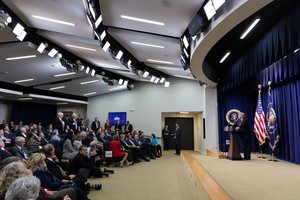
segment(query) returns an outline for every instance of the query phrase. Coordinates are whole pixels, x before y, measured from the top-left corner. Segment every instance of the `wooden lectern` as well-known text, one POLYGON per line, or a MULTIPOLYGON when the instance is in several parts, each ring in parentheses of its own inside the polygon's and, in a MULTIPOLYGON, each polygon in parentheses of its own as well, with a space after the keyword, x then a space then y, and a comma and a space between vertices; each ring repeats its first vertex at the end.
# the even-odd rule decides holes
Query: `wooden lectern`
POLYGON ((230 130, 227 132, 230 133, 230 144, 227 156, 227 159, 234 160, 242 160, 242 159, 239 149, 237 139, 237 134, 233 129, 233 127, 230 127, 230 130))

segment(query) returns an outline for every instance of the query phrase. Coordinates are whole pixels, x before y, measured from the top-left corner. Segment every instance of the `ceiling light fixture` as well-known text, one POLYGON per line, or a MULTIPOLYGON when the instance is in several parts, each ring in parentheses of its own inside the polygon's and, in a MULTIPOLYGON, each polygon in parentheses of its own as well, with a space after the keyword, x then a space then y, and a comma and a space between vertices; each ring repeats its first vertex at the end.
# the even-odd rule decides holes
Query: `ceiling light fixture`
POLYGON ((82 82, 79 84, 83 85, 97 82, 100 80, 94 80, 92 81, 82 82))
POLYGON ((214 10, 218 10, 225 2, 225 0, 212 0, 214 8, 216 9, 214 10))
POLYGON ((159 82, 160 78, 156 78, 154 81, 154 83, 158 84, 157 83, 159 82))
POLYGON ((240 39, 244 39, 249 33, 256 25, 260 20, 259 18, 257 19, 255 19, 255 20, 246 30, 242 35, 240 38, 240 39))
POLYGON ((23 30, 20 35, 17 36, 17 40, 18 39, 21 41, 23 41, 27 34, 27 32, 23 30))
POLYGON ((122 85, 124 80, 123 79, 119 79, 118 84, 121 85, 122 85))
POLYGON ((23 80, 19 80, 13 82, 15 83, 20 83, 25 82, 34 81, 34 79, 25 79, 23 80))
POLYGON ((95 20, 96 18, 96 14, 94 10, 94 9, 90 3, 89 4, 89 10, 92 15, 95 20))
POLYGON ((93 69, 92 68, 91 75, 91 76, 95 76, 96 71, 93 69))
POLYGON ((71 73, 67 73, 54 75, 54 77, 59 77, 64 76, 73 75, 77 73, 75 72, 69 72, 71 73))
POLYGON ((59 105, 65 105, 69 103, 66 102, 59 102, 55 104, 59 105))
POLYGON ((44 49, 45 51, 46 45, 44 43, 40 43, 39 48, 38 46, 37 50, 39 53, 43 53, 44 49))
POLYGON ((230 52, 227 52, 219 62, 219 63, 223 63, 225 60, 230 54, 230 52))
POLYGON ((204 10, 209 21, 216 13, 216 11, 211 1, 212 0, 209 0, 204 7, 204 10))
POLYGON ((298 48, 294 50, 294 54, 295 53, 300 50, 299 49, 299 48, 298 48))
POLYGON ((37 19, 48 21, 61 24, 70 26, 74 26, 76 25, 72 23, 59 20, 48 18, 35 15, 33 15, 31 16, 37 19))
POLYGON ((111 88, 108 90, 111 91, 118 90, 125 89, 127 88, 124 86, 117 86, 119 87, 111 88))
POLYGON ((131 67, 132 61, 130 60, 128 60, 127 65, 129 67, 131 67))
POLYGON ((37 98, 42 99, 54 100, 59 101, 63 101, 75 103, 85 104, 89 104, 88 103, 87 101, 83 101, 71 99, 56 97, 49 96, 43 95, 32 94, 28 94, 29 97, 37 98))
POLYGON ((160 83, 164 83, 165 82, 165 78, 163 76, 160 80, 160 83))
POLYGON ((173 62, 167 61, 157 60, 151 59, 147 59, 148 62, 160 63, 165 64, 175 64, 173 62))
POLYGON ((184 36, 182 42, 183 40, 183 43, 186 49, 187 47, 188 49, 189 43, 186 36, 184 36))
POLYGON ((183 48, 184 53, 187 58, 189 58, 189 55, 185 48, 183 48))
POLYGON ((3 93, 13 94, 18 95, 23 95, 23 92, 21 92, 13 90, 6 89, 0 88, 0 92, 3 93))
POLYGON ((37 56, 35 55, 29 55, 27 56, 14 57, 6 58, 7 61, 13 60, 17 60, 22 59, 33 58, 37 56))
POLYGON ((64 44, 68 47, 75 48, 89 51, 96 51, 96 49, 89 48, 85 47, 77 46, 76 45, 64 44))
POLYGON ((67 86, 59 86, 57 87, 49 88, 49 90, 56 90, 65 88, 67 86))
POLYGON ((85 72, 87 73, 85 74, 88 74, 90 70, 90 67, 87 67, 85 72))
POLYGON ((122 85, 127 87, 129 81, 127 80, 126 80, 122 83, 124 84, 122 85))
POLYGON ((32 98, 26 97, 25 98, 21 98, 17 99, 22 101, 23 100, 32 100, 32 98))
POLYGON ((181 69, 173 67, 156 67, 159 69, 172 70, 176 71, 180 71, 181 69))
POLYGON ((88 96, 96 94, 96 92, 93 92, 89 93, 83 94, 83 96, 88 96))
POLYGON ((169 87, 170 86, 170 82, 166 81, 164 85, 164 87, 169 87))
POLYGON ((53 58, 58 52, 57 50, 53 48, 53 50, 52 48, 48 54, 49 56, 53 58))
POLYGON ((148 23, 156 25, 164 26, 164 23, 156 21, 149 20, 140 18, 133 17, 124 15, 121 15, 121 18, 130 20, 137 21, 145 23, 148 23))
POLYGON ((138 45, 151 47, 158 48, 164 48, 166 47, 162 46, 150 44, 137 42, 132 41, 131 43, 134 44, 138 45))

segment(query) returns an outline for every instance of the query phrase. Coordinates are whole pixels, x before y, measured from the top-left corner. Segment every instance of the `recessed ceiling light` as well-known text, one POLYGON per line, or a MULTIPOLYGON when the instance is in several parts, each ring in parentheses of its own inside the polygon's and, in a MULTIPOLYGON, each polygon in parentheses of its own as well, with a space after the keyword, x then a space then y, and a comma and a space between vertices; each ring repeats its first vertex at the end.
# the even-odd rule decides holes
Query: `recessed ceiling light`
POLYGON ((0 92, 5 93, 19 95, 23 95, 23 92, 19 92, 19 91, 12 90, 1 88, 0 87, 0 92))
POLYGON ((54 57, 56 54, 57 53, 59 52, 57 50, 53 48, 53 50, 52 48, 48 54, 50 57, 54 57))
POLYGON ((219 62, 219 63, 223 63, 225 60, 230 54, 230 52, 227 52, 219 62))
POLYGON ((27 34, 27 32, 23 30, 21 34, 17 36, 17 40, 18 39, 21 41, 23 41, 27 34))
POLYGON ((81 85, 93 83, 100 81, 98 80, 94 80, 92 81, 82 82, 80 83, 81 85))
POLYGON ((95 49, 84 47, 74 45, 66 44, 66 46, 73 48, 81 49, 91 51, 96 51, 96 49, 95 49))
POLYGON ((180 71, 181 69, 173 67, 156 67, 159 69, 172 70, 176 71, 180 71))
POLYGON ((83 94, 83 96, 88 96, 96 94, 96 92, 93 92, 89 93, 83 94))
POLYGON ((102 16, 101 14, 97 20, 96 19, 95 26, 96 30, 101 23, 102 21, 102 16))
POLYGON ((37 56, 35 55, 27 55, 29 56, 24 56, 14 57, 6 58, 6 60, 10 61, 11 60, 15 60, 22 59, 33 58, 37 56))
POLYGON ((14 27, 13 32, 15 35, 19 36, 24 30, 24 28, 21 24, 17 23, 18 24, 14 27))
POLYGON ((38 52, 43 53, 44 49, 45 51, 46 45, 44 43, 40 43, 39 47, 37 49, 38 52))
POLYGON ((74 103, 87 104, 89 103, 87 101, 83 101, 71 99, 56 97, 43 95, 33 94, 28 94, 29 97, 37 98, 42 99, 54 100, 59 101, 65 101, 74 103))
POLYGON ((170 82, 166 81, 164 85, 164 87, 169 87, 170 86, 170 82))
POLYGON ((158 48, 166 48, 163 46, 150 44, 137 42, 132 41, 131 43, 134 44, 138 45, 151 47, 158 48))
POLYGON ((154 81, 154 83, 158 84, 157 83, 159 82, 160 78, 156 78, 154 81))
POLYGON ((54 75, 54 77, 59 77, 64 76, 73 75, 77 73, 75 72, 69 72, 71 73, 67 73, 54 75))
POLYGON ((25 80, 20 80, 14 81, 14 83, 18 83, 25 82, 33 81, 35 79, 23 79, 25 80))
POLYGON ((17 100, 32 100, 32 98, 20 98, 17 100))
POLYGON ((65 105, 69 103, 66 102, 59 102, 55 104, 59 105, 65 105))
POLYGON ((75 26, 75 24, 73 23, 63 21, 49 18, 45 17, 37 16, 38 15, 33 15, 31 16, 37 19, 48 21, 61 24, 71 26, 75 26))
POLYGON ((255 20, 246 30, 242 35, 240 38, 240 39, 244 39, 249 33, 256 25, 260 20, 259 18, 255 20))
POLYGON ((146 70, 143 74, 143 78, 144 76, 146 78, 149 74, 148 70, 147 72, 146 70))
POLYGON ((155 81, 156 77, 154 76, 152 76, 150 80, 150 82, 154 83, 153 82, 155 81))
POLYGON ((161 78, 160 81, 160 83, 164 83, 165 82, 165 78, 161 78))
POLYGON ((49 88, 49 90, 56 90, 65 88, 67 86, 59 86, 57 87, 49 88))
POLYGON ((157 60, 151 59, 147 59, 147 61, 156 63, 169 64, 175 64, 173 62, 167 61, 157 60))
POLYGON ((110 43, 108 42, 107 41, 103 47, 103 50, 106 52, 109 48, 110 47, 110 43))
POLYGON ((140 22, 153 24, 157 25, 164 26, 164 23, 156 21, 154 21, 146 19, 139 18, 123 15, 121 15, 121 18, 135 21, 139 21, 140 22))

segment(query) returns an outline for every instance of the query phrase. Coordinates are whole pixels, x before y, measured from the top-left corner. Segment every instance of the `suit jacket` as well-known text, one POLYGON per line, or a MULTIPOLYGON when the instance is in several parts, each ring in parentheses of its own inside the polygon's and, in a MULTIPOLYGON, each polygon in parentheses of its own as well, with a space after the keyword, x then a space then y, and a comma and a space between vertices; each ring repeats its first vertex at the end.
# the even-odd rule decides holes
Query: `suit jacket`
POLYGON ((250 130, 248 122, 248 119, 244 118, 243 120, 239 119, 237 120, 235 125, 237 126, 235 127, 239 127, 239 130, 237 131, 239 135, 242 139, 250 139, 250 130))
POLYGON ((129 133, 127 132, 131 133, 133 129, 133 128, 132 124, 126 124, 124 130, 125 128, 125 133, 129 133))
POLYGON ((35 176, 41 181, 41 185, 44 189, 45 188, 52 190, 59 190, 63 185, 64 187, 64 183, 52 174, 52 173, 45 169, 39 169, 35 171, 34 170, 33 175, 35 176))
POLYGON ((175 139, 180 139, 181 138, 181 134, 182 132, 180 127, 179 127, 175 129, 174 135, 175 139))
POLYGON ((118 129, 120 131, 122 131, 122 125, 120 124, 116 124, 114 128, 115 130, 118 129))
POLYGON ((54 161, 52 160, 48 160, 50 159, 46 158, 45 161, 46 162, 48 171, 50 172, 56 177, 61 180, 66 179, 64 180, 69 180, 69 177, 62 173, 64 172, 60 171, 62 170, 59 165, 56 165, 58 164, 54 161))
POLYGON ((94 158, 92 155, 89 159, 87 156, 84 156, 79 153, 71 160, 68 172, 71 174, 78 174, 80 169, 84 168, 87 169, 91 169, 91 168, 96 166, 96 163, 94 158))
POLYGON ((91 125, 91 129, 95 132, 97 132, 100 127, 100 121, 93 121, 91 125), (97 125, 99 126, 96 126, 97 125))
POLYGON ((62 121, 57 117, 56 117, 53 124, 53 129, 57 129, 59 133, 60 134, 64 134, 64 132, 65 124, 63 127, 62 121))
POLYGON ((25 147, 22 147, 21 149, 15 145, 11 150, 13 156, 16 156, 22 159, 28 160, 29 158, 29 153, 25 147))
POLYGON ((12 156, 8 151, 8 150, 5 151, 4 149, 0 149, 0 161, 8 157, 12 156))

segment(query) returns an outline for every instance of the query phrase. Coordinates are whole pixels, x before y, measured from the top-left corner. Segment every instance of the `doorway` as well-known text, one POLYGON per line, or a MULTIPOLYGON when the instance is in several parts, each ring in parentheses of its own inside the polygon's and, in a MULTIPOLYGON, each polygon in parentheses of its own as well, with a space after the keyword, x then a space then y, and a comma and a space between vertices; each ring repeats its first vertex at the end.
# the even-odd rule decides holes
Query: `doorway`
MULTIPOLYGON (((188 150, 194 150, 194 125, 193 118, 189 118, 167 117, 165 119, 165 124, 168 125, 169 125, 169 127, 171 134, 173 134, 175 130, 175 123, 177 122, 179 125, 182 131, 181 142, 181 149, 188 150)), ((170 144, 170 149, 175 149, 175 146, 174 141, 172 138, 170 144)))

